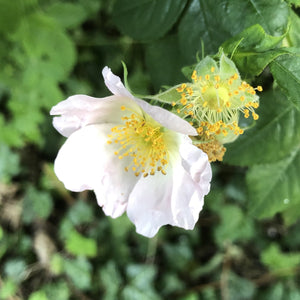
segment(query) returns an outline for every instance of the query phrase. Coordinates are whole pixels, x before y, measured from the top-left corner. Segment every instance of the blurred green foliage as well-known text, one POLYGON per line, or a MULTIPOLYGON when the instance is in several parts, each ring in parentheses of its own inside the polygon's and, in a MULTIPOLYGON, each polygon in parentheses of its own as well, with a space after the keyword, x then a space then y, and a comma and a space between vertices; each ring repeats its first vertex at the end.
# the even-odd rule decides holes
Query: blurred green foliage
POLYGON ((0 299, 58 300, 73 299, 137 300, 178 299, 182 300, 243 299, 299 299, 300 241, 299 235, 300 181, 300 130, 299 96, 300 92, 300 68, 299 1, 267 0, 242 1, 238 0, 163 0, 159 1, 135 0, 64 0, 0 0, 0 253, 0 299), (76 195, 66 191, 53 172, 53 162, 60 146, 64 140, 52 127, 49 111, 52 106, 72 94, 108 95, 101 78, 101 69, 107 64, 117 74, 122 75, 122 61, 126 62, 129 73, 129 84, 134 93, 147 95, 160 92, 161 86, 175 85, 185 80, 181 68, 187 75, 192 70, 189 66, 205 55, 217 55, 220 46, 233 59, 245 79, 264 86, 259 111, 260 119, 235 142, 228 146, 224 163, 214 163, 212 189, 205 199, 205 207, 194 230, 190 231, 168 226, 161 229, 157 237, 148 239, 138 235, 125 215, 115 220, 105 216, 91 193, 83 192, 76 195))

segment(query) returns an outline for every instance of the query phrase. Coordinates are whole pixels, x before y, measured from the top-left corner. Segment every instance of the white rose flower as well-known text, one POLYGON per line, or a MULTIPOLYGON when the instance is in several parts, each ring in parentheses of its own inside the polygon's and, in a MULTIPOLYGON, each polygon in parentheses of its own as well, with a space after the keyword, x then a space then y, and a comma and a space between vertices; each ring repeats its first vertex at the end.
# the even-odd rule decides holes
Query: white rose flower
POLYGON ((57 176, 64 184, 67 189, 77 192, 85 190, 94 190, 98 203, 102 207, 105 214, 115 219, 126 211, 129 218, 135 225, 137 232, 147 237, 153 237, 158 231, 161 226, 168 224, 189 229, 193 229, 203 205, 204 196, 210 191, 211 169, 207 156, 204 152, 193 145, 188 135, 197 135, 196 131, 190 124, 179 117, 160 107, 153 106, 142 100, 135 98, 124 86, 119 77, 115 76, 107 66, 102 71, 106 86, 114 95, 103 98, 95 98, 84 95, 75 95, 59 103, 51 109, 50 115, 60 115, 53 118, 53 125, 60 133, 68 138, 61 148, 55 161, 54 169, 57 176))

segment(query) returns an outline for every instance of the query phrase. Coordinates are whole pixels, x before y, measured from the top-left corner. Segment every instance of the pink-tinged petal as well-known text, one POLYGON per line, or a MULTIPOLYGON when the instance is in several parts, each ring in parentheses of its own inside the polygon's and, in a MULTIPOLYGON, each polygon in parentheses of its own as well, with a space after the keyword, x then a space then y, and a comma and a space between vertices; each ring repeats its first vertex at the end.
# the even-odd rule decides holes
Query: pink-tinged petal
POLYGON ((127 214, 129 218, 135 225, 138 233, 147 237, 153 237, 158 231, 161 226, 171 223, 173 219, 171 209, 171 199, 173 186, 170 174, 164 175, 158 173, 153 176, 149 176, 145 178, 140 178, 129 197, 127 209, 127 214))
POLYGON ((159 123, 163 126, 169 129, 183 134, 196 136, 198 134, 195 128, 186 121, 172 113, 160 107, 151 105, 145 101, 137 98, 132 95, 124 86, 120 78, 112 73, 110 68, 105 67, 102 72, 106 85, 111 92, 117 96, 121 96, 128 97, 132 99, 148 114, 159 123))
POLYGON ((102 73, 105 83, 107 87, 114 95, 131 98, 133 99, 134 98, 132 94, 126 89, 121 80, 120 77, 117 76, 112 73, 110 68, 106 66, 102 71, 102 73))
POLYGON ((96 98, 83 95, 74 95, 59 103, 51 109, 50 114, 53 115, 62 115, 53 119, 53 125, 62 135, 67 137, 77 130, 89 124, 106 123, 120 123, 121 117, 125 115, 120 108, 123 105, 133 110, 140 110, 137 104, 132 100, 128 98, 113 96, 102 98, 96 98))
POLYGON ((129 197, 127 211, 128 216, 135 225, 138 233, 148 237, 153 237, 158 231, 161 226, 168 224, 186 229, 193 229, 197 221, 204 202, 204 197, 208 192, 210 187, 211 171, 207 156, 198 148, 190 144, 189 138, 183 142, 190 146, 181 150, 185 153, 185 159, 182 164, 181 158, 175 154, 172 159, 172 164, 167 171, 167 175, 157 174, 146 178, 142 178, 138 181, 129 197), (190 162, 196 164, 195 166, 190 166, 190 162), (184 165, 190 167, 185 169, 184 165))
POLYGON ((106 214, 115 217, 120 216, 125 210, 127 206, 127 201, 129 194, 138 179, 133 174, 125 172, 124 167, 129 163, 126 159, 120 160, 114 153, 116 145, 107 143, 107 135, 115 124, 104 124, 100 125, 89 125, 73 133, 67 140, 60 150, 55 161, 55 172, 57 176, 64 184, 66 188, 72 191, 81 191, 86 189, 95 190, 98 202, 106 214))
POLYGON ((182 134, 194 136, 198 135, 198 134, 195 128, 189 124, 189 123, 178 116, 160 107, 151 105, 148 103, 140 99, 136 98, 134 98, 134 99, 139 106, 148 114, 155 120, 162 125, 162 126, 174 131, 182 134))
MULTIPOLYGON (((182 158, 182 165, 191 176, 192 178, 200 187, 204 195, 208 193, 210 189, 210 183, 212 176, 212 172, 210 164, 207 157, 207 154, 195 146, 188 142, 183 142, 180 146, 179 151, 182 158)), ((186 141, 191 140, 187 137, 184 137, 186 141)))

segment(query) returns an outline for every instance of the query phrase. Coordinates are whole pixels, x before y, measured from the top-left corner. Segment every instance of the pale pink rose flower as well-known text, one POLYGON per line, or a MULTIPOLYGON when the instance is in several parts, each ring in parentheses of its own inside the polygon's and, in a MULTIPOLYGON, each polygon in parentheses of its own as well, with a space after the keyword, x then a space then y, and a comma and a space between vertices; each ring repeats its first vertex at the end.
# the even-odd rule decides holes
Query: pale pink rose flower
POLYGON ((50 115, 59 115, 53 119, 53 125, 67 140, 61 148, 55 161, 54 168, 56 175, 64 184, 67 189, 77 192, 85 190, 94 190, 98 204, 102 207, 105 214, 115 219, 126 211, 129 218, 135 225, 137 232, 147 237, 153 237, 158 231, 161 226, 168 224, 188 229, 193 229, 203 205, 204 197, 209 191, 212 174, 211 169, 207 156, 204 152, 193 145, 188 135, 197 135, 196 130, 187 122, 163 108, 151 105, 144 101, 133 96, 124 86, 119 77, 115 76, 107 66, 102 71, 106 86, 114 95, 103 98, 95 98, 84 95, 74 95, 56 105, 51 110, 50 115))

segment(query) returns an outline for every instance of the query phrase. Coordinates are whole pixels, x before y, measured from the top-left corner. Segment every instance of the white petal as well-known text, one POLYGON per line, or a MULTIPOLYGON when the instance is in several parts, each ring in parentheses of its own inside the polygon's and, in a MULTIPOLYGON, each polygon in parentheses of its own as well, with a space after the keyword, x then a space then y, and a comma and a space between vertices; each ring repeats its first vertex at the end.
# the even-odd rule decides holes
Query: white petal
POLYGON ((167 128, 183 134, 196 136, 198 134, 195 128, 194 128, 186 121, 172 113, 160 107, 151 105, 145 101, 137 98, 132 95, 124 86, 120 78, 112 73, 110 68, 105 67, 102 72, 106 85, 112 93, 119 96, 123 96, 131 98, 147 113, 160 124, 167 128))
POLYGON ((103 124, 101 125, 89 125, 73 133, 67 140, 60 150, 55 161, 55 172, 57 176, 64 184, 67 189, 74 191, 81 191, 87 189, 94 189, 96 194, 99 205, 103 207, 104 212, 112 217, 116 217, 122 214, 126 210, 128 196, 137 180, 133 173, 125 172, 124 168, 128 161, 119 159, 114 153, 115 149, 113 144, 107 144, 107 135, 115 124, 103 124))
POLYGON ((130 220, 135 224, 137 232, 147 237, 153 237, 158 231, 160 227, 171 222, 172 222, 172 214, 170 209, 171 205, 172 185, 170 181, 171 176, 167 174, 166 176, 158 173, 153 176, 149 176, 145 178, 140 178, 129 197, 127 210, 127 214, 130 220))
POLYGON ((140 99, 136 98, 133 99, 139 104, 141 108, 160 124, 169 129, 182 134, 194 136, 198 135, 198 134, 195 128, 189 124, 189 123, 178 116, 160 107, 151 105, 148 103, 140 99))
POLYGON ((134 98, 130 92, 126 89, 121 80, 120 77, 119 77, 115 75, 111 72, 111 69, 106 66, 102 71, 102 73, 105 83, 107 87, 114 95, 132 98, 134 98))
POLYGON ((102 98, 95 98, 84 95, 74 95, 63 101, 62 101, 52 108, 50 112, 51 115, 62 115, 58 117, 53 118, 53 126, 63 135, 67 137, 75 131, 89 124, 106 123, 120 123, 121 118, 124 114, 120 108, 123 105, 133 110, 140 109, 132 99, 128 98, 113 96, 102 98))
MULTIPOLYGON (((207 154, 192 144, 187 142, 183 142, 180 146, 179 152, 182 158, 182 164, 183 166, 191 176, 192 178, 198 185, 201 189, 204 195, 208 193, 210 189, 210 183, 212 176, 212 172, 210 164, 207 157, 207 154)), ((191 140, 186 137, 185 140, 191 140)))
POLYGON ((208 192, 210 187, 211 171, 207 156, 199 149, 191 145, 189 140, 185 140, 182 146, 181 152, 184 152, 184 161, 182 162, 180 157, 174 155, 172 162, 172 167, 169 168, 166 176, 159 173, 146 178, 142 178, 138 181, 129 197, 127 211, 128 216, 135 225, 138 233, 148 237, 153 237, 158 231, 161 226, 168 224, 188 229, 193 229, 195 224, 198 220, 199 214, 203 206, 204 196, 208 192))

